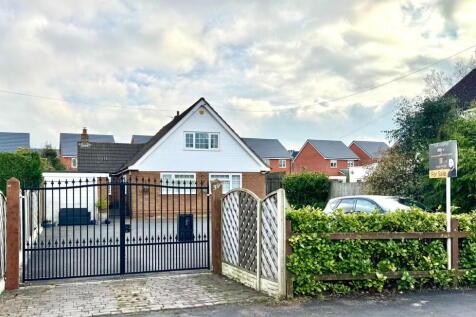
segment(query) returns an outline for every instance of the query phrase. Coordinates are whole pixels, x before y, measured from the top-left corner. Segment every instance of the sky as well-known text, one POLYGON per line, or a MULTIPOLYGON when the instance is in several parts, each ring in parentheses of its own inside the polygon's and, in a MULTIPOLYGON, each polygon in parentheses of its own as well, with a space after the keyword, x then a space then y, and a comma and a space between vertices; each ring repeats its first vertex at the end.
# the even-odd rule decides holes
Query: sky
POLYGON ((475 0, 377 1, 373 0, 313 1, 127 1, 123 0, 39 1, 0 1, 0 131, 30 132, 32 147, 41 147, 48 143, 58 147, 60 132, 79 133, 84 126, 92 133, 114 134, 116 142, 129 142, 133 134, 153 135, 179 111, 183 111, 201 97, 205 98, 242 137, 278 138, 288 149, 299 149, 306 139, 326 139, 341 140, 348 144, 353 140, 386 140, 384 131, 393 128, 392 116, 400 98, 421 96, 425 85, 424 78, 431 68, 448 72, 454 63, 471 58, 475 50, 467 50, 449 59, 444 59, 476 44, 475 0), (426 69, 410 76, 403 77, 422 68, 426 69), (373 88, 399 78, 377 89, 373 88))

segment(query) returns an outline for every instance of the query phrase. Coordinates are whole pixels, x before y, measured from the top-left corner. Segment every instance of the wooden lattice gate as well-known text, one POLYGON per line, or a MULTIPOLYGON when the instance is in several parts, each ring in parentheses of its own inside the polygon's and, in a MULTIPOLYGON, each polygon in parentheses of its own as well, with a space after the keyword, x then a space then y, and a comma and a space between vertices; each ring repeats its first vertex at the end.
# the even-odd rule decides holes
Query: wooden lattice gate
POLYGON ((222 274, 237 280, 248 286, 273 296, 286 297, 286 259, 285 248, 286 244, 285 215, 285 209, 287 205, 284 190, 280 189, 268 195, 263 199, 259 199, 255 194, 245 189, 232 190, 224 196, 222 202, 222 274))

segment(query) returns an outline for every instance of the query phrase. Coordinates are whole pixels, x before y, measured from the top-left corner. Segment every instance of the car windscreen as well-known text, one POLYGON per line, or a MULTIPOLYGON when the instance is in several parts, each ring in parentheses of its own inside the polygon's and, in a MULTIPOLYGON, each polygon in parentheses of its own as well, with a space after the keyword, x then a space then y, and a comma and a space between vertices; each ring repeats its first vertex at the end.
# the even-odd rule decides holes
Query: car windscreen
POLYGON ((420 208, 424 210, 428 209, 422 204, 418 202, 414 201, 410 199, 395 197, 385 197, 387 198, 382 198, 378 200, 378 203, 387 211, 393 211, 399 209, 403 210, 407 210, 411 208, 412 207, 416 207, 420 208))

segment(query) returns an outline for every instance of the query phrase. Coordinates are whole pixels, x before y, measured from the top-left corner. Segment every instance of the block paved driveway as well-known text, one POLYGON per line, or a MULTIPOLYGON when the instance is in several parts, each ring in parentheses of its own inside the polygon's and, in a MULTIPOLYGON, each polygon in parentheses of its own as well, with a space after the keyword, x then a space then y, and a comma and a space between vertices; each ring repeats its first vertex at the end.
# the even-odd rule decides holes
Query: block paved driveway
POLYGON ((123 314, 171 309, 179 309, 208 306, 221 304, 261 302, 268 298, 240 284, 208 272, 201 273, 179 274, 164 273, 105 280, 89 280, 53 282, 46 284, 35 284, 23 287, 15 291, 6 291, 0 295, 0 316, 91 316, 117 314, 123 314))

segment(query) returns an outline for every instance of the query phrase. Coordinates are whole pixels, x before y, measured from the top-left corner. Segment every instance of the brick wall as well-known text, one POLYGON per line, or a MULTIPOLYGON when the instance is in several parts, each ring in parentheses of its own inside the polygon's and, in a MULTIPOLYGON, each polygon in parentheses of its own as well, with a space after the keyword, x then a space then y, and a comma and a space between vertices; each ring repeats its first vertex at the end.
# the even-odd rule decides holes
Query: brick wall
POLYGON ((289 159, 286 160, 286 168, 280 168, 279 165, 279 159, 269 159, 270 165, 270 172, 280 172, 291 173, 291 160, 289 159))
MULTIPOLYGON (((339 171, 339 169, 347 169, 347 160, 337 160, 337 168, 330 168, 330 160, 326 159, 310 144, 306 143, 302 150, 299 154, 294 161, 293 172, 300 172, 304 169, 310 171, 318 171, 325 174, 329 176, 343 176, 339 171)), ((357 164, 357 160, 353 162, 357 164)))
POLYGON ((76 168, 72 168, 71 165, 72 157, 67 157, 59 156, 61 163, 65 166, 66 170, 74 171, 78 169, 76 168))
MULTIPOLYGON (((168 192, 165 189, 153 186, 141 185, 144 184, 160 185, 160 172, 144 172, 132 171, 127 174, 128 180, 133 183, 137 183, 140 185, 129 185, 127 189, 127 195, 130 209, 132 216, 141 218, 156 217, 172 218, 175 214, 191 213, 195 213, 199 216, 206 216, 208 208, 208 199, 206 190, 200 190, 190 193, 190 189, 177 190, 173 193, 171 188, 168 192)), ((254 192, 260 197, 265 197, 265 176, 260 173, 242 173, 242 186, 254 192)), ((196 172, 197 186, 208 186, 208 181, 209 173, 205 172, 196 172)))
POLYGON ((373 159, 366 154, 363 150, 354 143, 349 147, 360 159, 356 165, 357 166, 365 166, 377 162, 377 160, 373 159))

